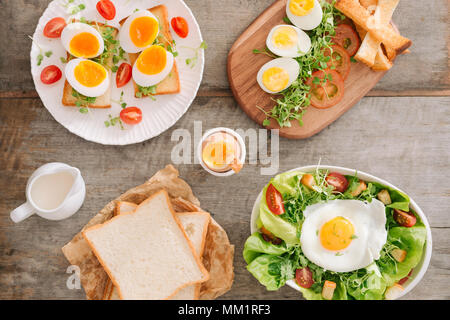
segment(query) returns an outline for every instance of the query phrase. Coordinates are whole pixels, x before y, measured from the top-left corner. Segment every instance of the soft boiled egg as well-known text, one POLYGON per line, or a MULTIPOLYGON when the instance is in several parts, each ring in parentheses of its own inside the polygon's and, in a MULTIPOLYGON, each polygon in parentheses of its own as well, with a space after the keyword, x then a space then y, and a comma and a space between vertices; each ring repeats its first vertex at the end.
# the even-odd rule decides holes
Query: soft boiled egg
POLYGON ((298 28, 291 25, 278 25, 273 28, 270 32, 267 38, 266 43, 267 48, 272 52, 277 55, 281 57, 289 57, 293 58, 301 56, 309 52, 311 45, 311 40, 309 36, 303 31, 298 28))
POLYGON ((67 25, 63 30, 61 36, 61 40, 64 47, 70 54, 78 58, 93 58, 99 56, 104 50, 104 41, 102 37, 98 31, 93 27, 84 23, 76 22, 67 25))
POLYGON ((120 44, 124 51, 131 53, 137 53, 142 51, 153 44, 159 33, 159 23, 157 18, 152 13, 147 10, 139 10, 128 17, 127 19, 121 28, 119 35, 120 44))
POLYGON ((323 15, 323 12, 318 0, 289 0, 287 4, 286 9, 287 16, 292 23, 299 28, 303 30, 311 30, 317 27, 321 23, 323 15))
POLYGON ((88 97, 97 97, 103 95, 108 89, 110 84, 109 77, 109 73, 104 66, 91 60, 77 58, 69 61, 66 66, 65 71, 66 78, 70 85, 79 93, 88 97))
POLYGON ((299 77, 300 67, 297 61, 291 58, 278 58, 270 61, 261 67, 257 75, 257 81, 260 86, 265 92, 273 94, 281 92, 287 88, 299 77))
POLYGON ((172 53, 168 52, 164 47, 157 45, 152 45, 152 46, 144 50, 137 59, 133 67, 132 74, 134 81, 140 86, 147 87, 155 85, 164 80, 169 74, 173 68, 174 60, 172 53))
POLYGON ((302 251, 308 259, 324 269, 336 272, 348 272, 366 267, 376 260, 380 258, 380 252, 387 239, 385 206, 378 199, 373 199, 371 203, 355 200, 333 200, 323 203, 318 203, 307 207, 304 212, 305 219, 302 227, 300 239, 302 251))

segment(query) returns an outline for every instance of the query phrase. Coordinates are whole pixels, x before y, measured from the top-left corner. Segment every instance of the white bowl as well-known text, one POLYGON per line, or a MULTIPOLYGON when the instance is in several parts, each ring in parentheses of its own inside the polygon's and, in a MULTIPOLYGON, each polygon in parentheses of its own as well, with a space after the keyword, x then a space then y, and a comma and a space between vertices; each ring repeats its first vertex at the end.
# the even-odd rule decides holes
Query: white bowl
MULTIPOLYGON (((410 200, 410 206, 421 219, 427 231, 427 237, 424 252, 420 262, 413 270, 413 272, 407 282, 403 284, 404 289, 398 299, 410 292, 420 281, 423 277, 429 265, 432 252, 432 238, 430 225, 425 215, 421 209, 411 197, 410 200)), ((331 172, 337 172, 346 175, 357 175, 357 177, 365 181, 372 182, 377 182, 407 194, 395 186, 384 180, 363 172, 351 169, 341 167, 320 165, 312 165, 297 168, 289 171, 299 171, 307 173, 310 172, 315 171, 317 168, 327 170, 331 172)), ((252 235, 257 230, 256 221, 259 214, 259 206, 262 196, 262 191, 261 191, 254 204, 251 217, 251 231, 252 235)), ((299 287, 293 280, 288 280, 287 285, 299 291, 299 287)))

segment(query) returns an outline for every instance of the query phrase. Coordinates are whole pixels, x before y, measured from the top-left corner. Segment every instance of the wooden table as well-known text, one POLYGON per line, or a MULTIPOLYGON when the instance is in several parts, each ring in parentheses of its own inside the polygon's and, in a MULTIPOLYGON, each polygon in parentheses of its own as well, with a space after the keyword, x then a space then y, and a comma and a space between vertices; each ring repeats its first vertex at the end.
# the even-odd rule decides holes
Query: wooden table
MULTIPOLYGON (((179 128, 193 129, 193 121, 202 120, 204 129, 220 126, 245 129, 258 127, 238 107, 229 90, 226 73, 227 51, 237 37, 272 0, 232 0, 226 1, 186 0, 196 16, 208 46, 205 73, 199 95, 189 110, 175 126, 163 134, 146 142, 124 147, 104 146, 88 142, 70 133, 52 118, 36 94, 30 73, 29 54, 31 43, 27 36, 33 33, 39 18, 49 0, 2 0, 0 4, 0 28, 4 34, 0 41, 0 299, 84 299, 84 290, 69 290, 66 286, 68 264, 60 249, 105 204, 129 188, 141 183, 171 161, 170 151, 176 142, 171 141, 172 130, 179 128), (50 222, 35 216, 17 225, 10 220, 9 212, 24 201, 24 191, 27 178, 40 165, 54 161, 61 161, 80 168, 87 184, 87 197, 82 209, 66 221, 50 222)), ((428 271, 420 284, 405 299, 450 299, 449 174, 450 166, 450 98, 448 0, 429 0, 425 9, 422 1, 401 1, 394 18, 400 30, 414 41, 411 54, 399 58, 392 69, 368 96, 336 122, 311 139, 299 141, 280 139, 280 172, 303 165, 321 163, 359 169, 388 180, 414 198, 428 216, 433 232, 433 255, 428 271)), ((227 231, 232 242, 236 245, 235 266, 236 277, 232 290, 222 298, 248 299, 300 299, 300 294, 287 287, 275 292, 267 292, 246 270, 242 255, 243 244, 249 233, 249 218, 254 199, 270 177, 260 175, 261 165, 247 164, 240 174, 224 179, 211 176, 198 165, 178 165, 182 177, 191 185, 202 204, 227 231)))

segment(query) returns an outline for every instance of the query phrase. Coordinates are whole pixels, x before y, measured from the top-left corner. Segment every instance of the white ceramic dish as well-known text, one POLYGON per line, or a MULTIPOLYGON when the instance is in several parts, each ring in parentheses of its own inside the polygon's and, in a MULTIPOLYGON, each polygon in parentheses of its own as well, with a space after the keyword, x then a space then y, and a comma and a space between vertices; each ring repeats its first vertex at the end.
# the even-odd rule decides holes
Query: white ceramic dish
MULTIPOLYGON (((427 240, 422 258, 417 267, 415 267, 411 276, 403 286, 405 289, 398 298, 400 298, 412 290, 420 281, 423 277, 429 265, 432 252, 432 241, 431 228, 425 215, 421 209, 414 200, 410 197, 410 207, 418 214, 426 228, 427 232, 427 240)), ((305 166, 290 170, 291 171, 311 172, 316 170, 316 168, 327 170, 340 173, 344 175, 354 175, 356 173, 359 178, 365 181, 372 182, 377 182, 398 190, 406 194, 408 194, 384 180, 363 172, 351 169, 341 167, 320 165, 315 165, 311 166, 305 166)), ((256 221, 259 214, 259 206, 262 196, 262 191, 261 191, 254 204, 251 217, 251 233, 257 231, 256 221)), ((288 285, 298 291, 299 291, 299 287, 292 279, 286 283, 288 285)))
POLYGON ((190 31, 188 37, 184 39, 180 38, 171 30, 172 35, 176 42, 179 55, 176 60, 180 76, 181 92, 173 95, 156 96, 156 102, 149 98, 135 99, 132 80, 124 87, 117 89, 115 82, 115 74, 112 74, 112 100, 119 101, 121 92, 124 92, 123 100, 130 106, 139 106, 143 112, 143 120, 139 125, 133 126, 125 125, 125 130, 121 130, 119 126, 106 127, 104 123, 111 114, 114 118, 120 114, 121 106, 113 101, 111 109, 90 109, 89 114, 81 114, 76 107, 64 107, 61 102, 65 76, 54 85, 43 85, 40 80, 40 74, 43 68, 49 65, 57 65, 64 72, 65 65, 60 61, 60 57, 66 57, 66 53, 59 39, 49 39, 43 36, 43 28, 49 20, 55 17, 73 18, 78 19, 82 17, 104 23, 105 21, 98 13, 96 9, 97 0, 75 0, 73 4, 69 4, 69 9, 82 3, 87 7, 79 13, 74 15, 68 15, 68 10, 62 5, 68 1, 54 0, 49 5, 41 17, 33 36, 34 40, 30 54, 31 62, 31 71, 37 91, 44 105, 56 120, 71 132, 89 141, 109 145, 124 145, 142 142, 160 134, 175 124, 187 110, 195 98, 202 79, 204 66, 204 50, 198 50, 198 61, 194 68, 186 65, 186 59, 194 57, 195 53, 191 48, 198 48, 203 41, 198 24, 191 11, 182 0, 161 1, 143 0, 113 0, 117 13, 115 19, 107 23, 119 28, 119 21, 128 16, 137 9, 147 9, 163 3, 168 7, 169 19, 176 16, 183 16, 188 22, 190 31), (54 53, 49 58, 45 57, 41 65, 37 67, 37 57, 40 52, 40 47, 45 52, 50 50, 54 53))

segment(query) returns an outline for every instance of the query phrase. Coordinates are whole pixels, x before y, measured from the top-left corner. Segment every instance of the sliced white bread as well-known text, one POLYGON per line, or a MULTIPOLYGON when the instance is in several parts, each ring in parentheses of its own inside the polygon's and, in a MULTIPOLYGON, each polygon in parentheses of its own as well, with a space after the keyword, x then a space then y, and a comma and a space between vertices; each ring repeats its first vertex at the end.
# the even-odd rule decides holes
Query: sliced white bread
POLYGON ((147 300, 170 299, 185 287, 207 281, 209 276, 186 233, 172 208, 167 192, 162 190, 143 202, 132 212, 119 215, 100 225, 93 226, 82 233, 84 237, 118 290, 118 296, 122 299, 147 300))

